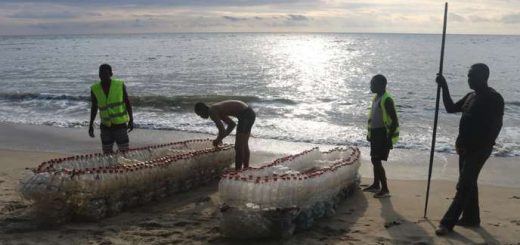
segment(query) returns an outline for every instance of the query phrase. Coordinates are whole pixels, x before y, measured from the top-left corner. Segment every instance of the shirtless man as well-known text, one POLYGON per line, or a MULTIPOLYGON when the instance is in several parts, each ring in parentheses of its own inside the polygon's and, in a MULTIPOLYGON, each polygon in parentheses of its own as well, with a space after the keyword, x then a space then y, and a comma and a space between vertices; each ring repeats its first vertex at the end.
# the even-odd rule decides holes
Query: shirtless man
POLYGON ((226 100, 214 104, 208 107, 206 104, 200 102, 195 105, 195 113, 205 119, 209 118, 213 120, 219 132, 217 138, 212 142, 215 147, 222 143, 222 140, 232 132, 236 125, 234 121, 229 118, 229 116, 237 117, 238 121, 235 144, 235 170, 245 169, 249 167, 250 152, 248 142, 250 135, 251 129, 255 121, 256 115, 254 111, 244 102, 237 100, 226 100), (222 121, 228 126, 225 129, 222 121))

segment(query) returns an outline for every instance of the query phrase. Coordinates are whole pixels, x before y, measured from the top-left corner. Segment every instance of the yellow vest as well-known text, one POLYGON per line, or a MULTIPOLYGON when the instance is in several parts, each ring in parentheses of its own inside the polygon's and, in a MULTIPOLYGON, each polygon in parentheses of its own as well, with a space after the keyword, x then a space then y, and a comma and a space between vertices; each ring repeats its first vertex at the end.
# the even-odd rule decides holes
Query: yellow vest
MULTIPOLYGON (((390 116, 389 116, 385 106, 385 103, 387 99, 391 99, 393 100, 391 96, 388 92, 385 92, 382 97, 380 101, 380 105, 383 115, 383 122, 385 126, 387 136, 390 130, 390 126, 392 125, 392 120, 390 116)), ((392 144, 398 143, 397 142, 399 138, 399 127, 397 127, 393 135, 392 136, 392 144)), ((369 113, 368 124, 368 138, 370 141, 371 137, 371 123, 372 117, 371 113, 372 109, 371 109, 369 113)), ((377 97, 377 95, 373 97, 372 103, 372 107, 374 106, 374 103, 377 97)), ((397 115, 395 100, 393 104, 394 108, 394 112, 395 110, 397 115)))
POLYGON ((91 90, 96 98, 102 124, 109 127, 113 124, 121 124, 129 122, 129 118, 123 98, 123 89, 124 81, 112 79, 109 90, 108 95, 105 94, 102 88, 100 81, 96 83, 91 86, 91 90))

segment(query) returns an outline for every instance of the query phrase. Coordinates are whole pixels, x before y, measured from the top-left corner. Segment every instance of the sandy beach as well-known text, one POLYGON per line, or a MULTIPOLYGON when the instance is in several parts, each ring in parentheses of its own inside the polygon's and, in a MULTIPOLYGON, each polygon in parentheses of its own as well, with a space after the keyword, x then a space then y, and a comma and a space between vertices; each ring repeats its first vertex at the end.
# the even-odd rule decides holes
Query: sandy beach
MULTIPOLYGON (((222 236, 219 231, 219 200, 216 181, 196 190, 170 197, 160 202, 129 210, 98 222, 72 222, 54 227, 40 227, 31 211, 31 204, 21 198, 16 191, 16 184, 26 167, 33 167, 43 161, 61 156, 100 150, 99 135, 94 139, 88 138, 86 129, 6 124, 0 124, 0 132, 3 138, 0 144, 0 244, 209 244, 409 244, 520 244, 520 189, 512 176, 519 169, 513 164, 518 163, 518 158, 491 158, 483 171, 480 186, 480 196, 482 227, 469 229, 456 226, 454 233, 444 237, 437 237, 434 233, 435 228, 454 195, 456 175, 456 156, 440 154, 436 164, 430 197, 428 219, 422 219, 426 186, 424 168, 403 164, 387 165, 389 181, 392 197, 387 199, 375 199, 368 193, 357 191, 341 204, 335 217, 322 219, 309 231, 298 233, 286 240, 246 241, 233 241, 222 236), (508 181, 492 181, 503 176, 508 181)), ((279 156, 305 150, 310 144, 275 141, 253 138, 251 143, 253 164, 259 164, 274 159, 279 156)), ((169 142, 193 138, 207 138, 207 135, 173 131, 137 130, 130 134, 132 146, 169 142)), ((427 161, 428 152, 409 152, 405 150, 397 150, 391 161, 427 161)), ((365 177, 371 177, 371 167, 365 156, 362 162, 361 174, 365 177)), ((362 184, 369 184, 372 180, 364 177, 362 184)), ((367 149, 362 149, 362 154, 367 155, 367 149)))

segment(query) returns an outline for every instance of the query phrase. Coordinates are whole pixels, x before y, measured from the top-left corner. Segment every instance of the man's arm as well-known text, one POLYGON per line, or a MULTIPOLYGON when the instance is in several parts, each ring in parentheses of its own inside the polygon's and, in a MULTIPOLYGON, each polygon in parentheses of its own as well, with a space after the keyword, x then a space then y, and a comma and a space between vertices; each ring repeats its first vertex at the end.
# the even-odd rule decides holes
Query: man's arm
POLYGON ((455 104, 452 99, 449 90, 447 83, 445 79, 442 75, 438 74, 436 80, 437 84, 442 88, 442 93, 443 101, 445 108, 448 113, 452 113, 461 112, 461 106, 457 105, 460 103, 455 104))
POLYGON ((89 126, 89 136, 91 137, 95 137, 94 133, 94 129, 93 124, 96 117, 98 108, 97 107, 97 100, 94 94, 91 91, 91 110, 89 126))
POLYGON ((391 142, 392 137, 397 129, 397 128, 399 125, 397 114, 395 110, 394 103, 392 99, 387 99, 385 102, 385 108, 389 115, 392 121, 392 122, 390 126, 388 137, 388 142, 391 142))
POLYGON ((133 114, 132 107, 130 103, 128 94, 127 93, 126 87, 127 86, 123 85, 123 98, 129 117, 128 128, 128 132, 130 132, 132 131, 134 127, 133 120, 133 114))
POLYGON ((227 125, 226 132, 225 130, 225 135, 224 137, 228 136, 234 129, 236 125, 236 123, 228 117, 226 116, 222 118, 222 122, 223 120, 227 125))
POLYGON ((219 144, 222 140, 232 132, 236 124, 228 117, 226 116, 222 118, 219 117, 218 114, 210 109, 210 117, 214 122, 219 131, 217 137, 214 141, 215 145, 219 144), (227 124, 227 128, 224 128, 222 121, 223 121, 227 124))
POLYGON ((494 110, 491 115, 490 132, 489 138, 495 143, 494 141, 496 140, 500 132, 503 125, 504 104, 504 100, 500 95, 495 104, 495 108, 493 108, 494 110))

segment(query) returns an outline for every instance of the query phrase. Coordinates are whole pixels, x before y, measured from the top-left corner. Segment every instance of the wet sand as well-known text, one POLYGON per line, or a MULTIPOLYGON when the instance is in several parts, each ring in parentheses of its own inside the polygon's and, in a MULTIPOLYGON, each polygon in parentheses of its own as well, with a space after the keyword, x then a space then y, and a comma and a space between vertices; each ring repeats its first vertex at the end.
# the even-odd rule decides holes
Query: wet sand
MULTIPOLYGON (((398 172, 415 170, 403 167, 388 165, 392 197, 387 199, 375 199, 368 193, 356 191, 351 198, 342 203, 334 217, 321 219, 310 231, 301 232, 286 240, 236 241, 227 239, 219 233, 219 200, 216 181, 196 190, 169 197, 163 201, 132 209, 98 222, 72 222, 54 227, 43 227, 37 224, 36 219, 31 212, 31 204, 20 197, 16 191, 16 184, 26 167, 34 167, 40 162, 53 158, 77 153, 99 151, 99 138, 89 139, 85 129, 66 129, 38 126, 0 124, 0 131, 4 139, 0 143, 0 244, 209 244, 374 244, 518 244, 520 240, 520 188, 480 184, 480 190, 482 227, 469 229, 456 226, 454 233, 444 237, 435 237, 434 232, 435 227, 454 196, 455 182, 446 180, 433 180, 427 220, 423 218, 426 181, 392 177, 398 172)), ((257 164, 268 161, 282 155, 304 150, 309 144, 253 139, 252 144, 252 163, 257 164)), ((170 131, 138 130, 130 135, 133 146, 175 141, 191 138, 205 138, 209 135, 170 131)), ((441 178, 456 180, 449 169, 456 165, 456 157, 448 155, 438 161, 445 166, 433 174, 448 175, 441 178)), ((491 158, 488 165, 514 163, 515 159, 491 158)), ((361 173, 369 178, 371 167, 364 157, 361 173)), ((372 181, 365 177, 362 184, 368 184, 372 181)), ((482 171, 494 172, 494 168, 486 168, 482 171)), ((404 152, 393 157, 398 160, 404 152)))

